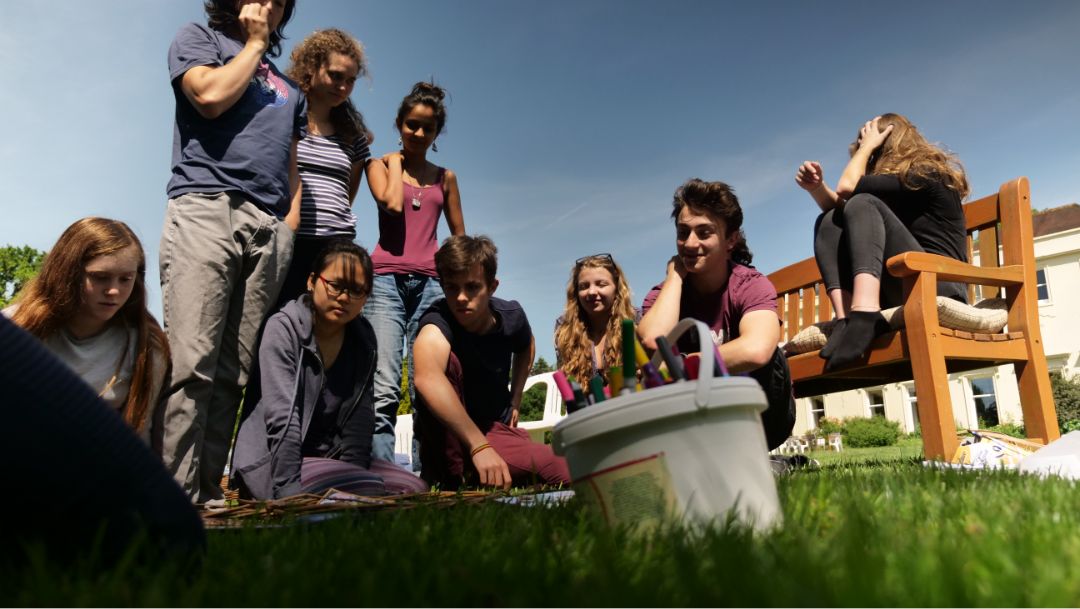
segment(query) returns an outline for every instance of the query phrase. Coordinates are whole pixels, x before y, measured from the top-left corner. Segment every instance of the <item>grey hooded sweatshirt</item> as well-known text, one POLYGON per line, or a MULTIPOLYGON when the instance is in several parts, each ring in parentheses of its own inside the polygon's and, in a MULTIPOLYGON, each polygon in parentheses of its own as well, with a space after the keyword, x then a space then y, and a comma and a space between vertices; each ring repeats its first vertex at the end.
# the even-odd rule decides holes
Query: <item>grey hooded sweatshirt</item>
MULTIPOLYGON (((303 294, 269 318, 262 333, 256 362, 245 395, 242 419, 233 456, 233 470, 239 478, 242 494, 259 499, 276 499, 301 493, 302 448, 326 377, 313 332, 313 315, 307 295, 303 294)), ((359 316, 346 326, 346 341, 358 341, 356 373, 353 392, 343 403, 337 419, 330 450, 324 455, 307 455, 338 459, 367 468, 371 462, 372 437, 374 432, 373 377, 376 365, 376 338, 371 325, 365 318, 359 316)))

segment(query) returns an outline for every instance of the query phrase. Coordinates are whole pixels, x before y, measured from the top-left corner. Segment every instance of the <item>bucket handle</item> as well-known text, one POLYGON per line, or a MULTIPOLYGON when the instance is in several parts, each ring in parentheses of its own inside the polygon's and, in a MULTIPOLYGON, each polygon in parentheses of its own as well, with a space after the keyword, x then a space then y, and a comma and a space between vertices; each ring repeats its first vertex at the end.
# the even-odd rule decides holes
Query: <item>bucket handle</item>
MULTIPOLYGON (((706 357, 705 348, 711 348, 715 349, 710 330, 703 322, 689 318, 684 318, 677 323, 667 336, 667 341, 674 346, 680 337, 689 330, 696 329, 702 353, 700 360, 698 379, 694 399, 695 405, 700 409, 705 409, 709 404, 709 398, 714 370, 715 357, 711 356, 706 357)), ((658 349, 650 361, 653 365, 658 367, 662 361, 662 357, 658 349)))

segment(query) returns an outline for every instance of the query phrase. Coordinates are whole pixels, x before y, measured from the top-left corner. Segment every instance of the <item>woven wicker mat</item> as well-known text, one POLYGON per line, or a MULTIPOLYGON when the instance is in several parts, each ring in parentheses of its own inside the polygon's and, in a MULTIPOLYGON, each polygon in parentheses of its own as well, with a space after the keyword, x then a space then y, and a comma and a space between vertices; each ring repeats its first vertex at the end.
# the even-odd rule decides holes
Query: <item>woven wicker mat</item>
POLYGON ((239 500, 231 501, 224 507, 202 507, 201 514, 206 528, 213 529, 248 527, 278 527, 303 522, 313 522, 360 511, 377 511, 409 509, 419 506, 447 507, 464 504, 477 504, 508 496, 505 492, 470 491, 454 492, 445 491, 393 496, 373 497, 360 496, 332 489, 322 494, 307 494, 269 501, 239 500))

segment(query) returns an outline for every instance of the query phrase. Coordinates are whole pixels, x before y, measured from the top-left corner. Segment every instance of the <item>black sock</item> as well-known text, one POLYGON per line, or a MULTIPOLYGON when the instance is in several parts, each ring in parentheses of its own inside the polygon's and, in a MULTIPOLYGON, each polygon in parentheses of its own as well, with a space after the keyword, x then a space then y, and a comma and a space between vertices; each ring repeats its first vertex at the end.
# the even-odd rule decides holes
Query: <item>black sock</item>
POLYGON ((890 330, 889 324, 882 315, 880 311, 851 311, 848 315, 843 335, 828 360, 824 370, 829 371, 848 364, 862 357, 875 337, 890 330))
POLYGON ((826 359, 830 358, 838 345, 843 340, 842 335, 847 322, 846 318, 837 319, 830 333, 826 344, 819 352, 819 357, 826 359))

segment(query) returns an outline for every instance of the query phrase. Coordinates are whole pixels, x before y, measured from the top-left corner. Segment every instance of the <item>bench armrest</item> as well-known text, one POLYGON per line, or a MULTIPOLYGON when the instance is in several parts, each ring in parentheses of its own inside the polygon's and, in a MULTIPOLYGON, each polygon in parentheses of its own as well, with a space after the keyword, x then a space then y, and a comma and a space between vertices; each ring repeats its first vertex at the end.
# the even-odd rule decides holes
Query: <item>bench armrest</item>
POLYGON ((887 262, 888 271, 895 277, 907 277, 923 272, 936 272, 938 281, 951 281, 991 286, 1005 286, 1023 284, 1023 267, 1019 265, 996 267, 981 267, 936 254, 920 252, 907 252, 891 257, 887 262))

